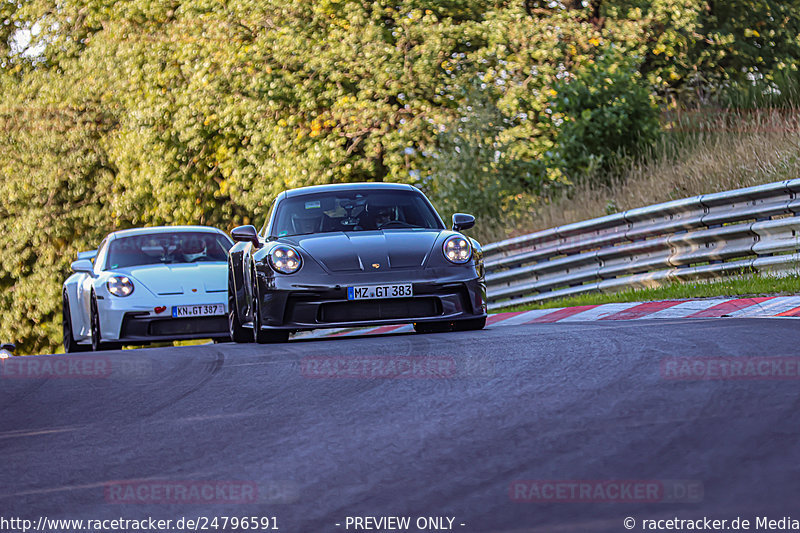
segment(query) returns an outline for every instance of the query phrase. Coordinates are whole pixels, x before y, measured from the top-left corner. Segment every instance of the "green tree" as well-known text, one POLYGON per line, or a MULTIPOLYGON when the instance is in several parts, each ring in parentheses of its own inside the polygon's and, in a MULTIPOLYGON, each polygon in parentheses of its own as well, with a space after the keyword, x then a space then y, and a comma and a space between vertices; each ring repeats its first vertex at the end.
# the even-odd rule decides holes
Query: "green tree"
MULTIPOLYGON (((60 340, 61 286, 76 252, 95 248, 103 234, 114 227, 109 213, 114 187, 114 170, 100 144, 103 135, 114 127, 114 119, 88 103, 74 105, 64 102, 48 104, 16 97, 0 82, 6 96, 0 106, 0 177, 0 247, 3 259, 0 263, 0 339, 19 342, 22 353, 51 352, 60 340)), ((38 79, 42 83, 52 83, 46 76, 38 79)), ((40 97, 46 92, 40 86, 40 97)))
POLYGON ((466 212, 474 215, 478 220, 474 234, 481 240, 504 238, 504 230, 520 212, 522 207, 530 205, 530 200, 537 198, 549 188, 559 184, 547 182, 547 169, 542 161, 517 156, 518 151, 514 145, 523 142, 503 134, 514 126, 514 121, 505 116, 498 108, 489 91, 475 87, 470 90, 465 103, 459 110, 459 117, 450 123, 439 136, 438 148, 433 156, 434 162, 430 181, 424 187, 446 221, 456 212, 466 212))
POLYGON ((552 107, 554 119, 560 123, 557 139, 557 146, 550 164, 560 169, 574 181, 592 175, 605 175, 620 157, 637 155, 643 149, 651 146, 658 139, 660 132, 659 110, 652 95, 650 86, 643 82, 634 59, 626 59, 613 49, 609 50, 596 61, 555 85, 556 94, 552 107))

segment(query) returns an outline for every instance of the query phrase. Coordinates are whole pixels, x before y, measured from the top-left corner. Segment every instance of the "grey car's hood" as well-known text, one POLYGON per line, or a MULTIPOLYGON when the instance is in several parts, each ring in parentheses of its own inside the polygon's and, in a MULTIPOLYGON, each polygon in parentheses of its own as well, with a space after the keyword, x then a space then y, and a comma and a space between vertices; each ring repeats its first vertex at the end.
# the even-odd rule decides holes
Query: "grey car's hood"
POLYGON ((387 230, 348 232, 337 232, 289 237, 283 237, 281 241, 296 245, 309 254, 325 268, 332 272, 357 271, 381 271, 389 269, 401 269, 422 268, 440 234, 439 230, 393 229, 387 230))

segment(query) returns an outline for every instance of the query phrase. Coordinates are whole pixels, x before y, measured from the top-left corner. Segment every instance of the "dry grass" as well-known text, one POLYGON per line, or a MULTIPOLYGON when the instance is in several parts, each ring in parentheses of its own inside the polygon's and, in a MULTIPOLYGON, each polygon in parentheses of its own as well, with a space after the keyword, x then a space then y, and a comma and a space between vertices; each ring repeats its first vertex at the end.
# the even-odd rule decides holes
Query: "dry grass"
POLYGON ((714 123, 692 123, 692 131, 673 133, 657 148, 641 161, 626 168, 607 186, 577 185, 566 195, 539 206, 533 219, 517 224, 512 236, 602 216, 620 211, 698 195, 723 191, 800 177, 800 133, 798 129, 799 110, 737 115, 734 121, 729 113, 720 123, 718 113, 713 116, 714 123))

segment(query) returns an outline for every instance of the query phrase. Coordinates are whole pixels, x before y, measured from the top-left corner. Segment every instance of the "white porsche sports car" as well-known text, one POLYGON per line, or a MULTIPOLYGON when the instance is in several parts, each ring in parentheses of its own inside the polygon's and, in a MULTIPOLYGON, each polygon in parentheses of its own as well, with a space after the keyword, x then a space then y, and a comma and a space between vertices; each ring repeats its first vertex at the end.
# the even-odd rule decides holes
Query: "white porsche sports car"
POLYGON ((225 233, 214 228, 199 226, 174 226, 142 228, 113 232, 104 239, 96 251, 81 252, 71 266, 74 273, 63 283, 63 340, 65 351, 71 352, 120 348, 123 344, 146 344, 151 342, 203 338, 229 340, 227 316, 227 257, 233 242, 225 233))

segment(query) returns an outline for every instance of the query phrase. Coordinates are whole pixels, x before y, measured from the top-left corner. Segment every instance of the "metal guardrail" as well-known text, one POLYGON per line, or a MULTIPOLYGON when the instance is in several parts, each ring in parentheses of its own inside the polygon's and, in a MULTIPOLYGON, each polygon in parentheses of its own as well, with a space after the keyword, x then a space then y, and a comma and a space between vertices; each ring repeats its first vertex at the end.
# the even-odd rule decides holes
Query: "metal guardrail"
POLYGON ((658 286, 664 282, 716 278, 752 271, 775 273, 800 270, 800 178, 759 186, 694 197, 631 210, 599 218, 562 226, 486 245, 484 251, 489 309, 536 302, 595 291, 612 292, 622 289, 658 286))

